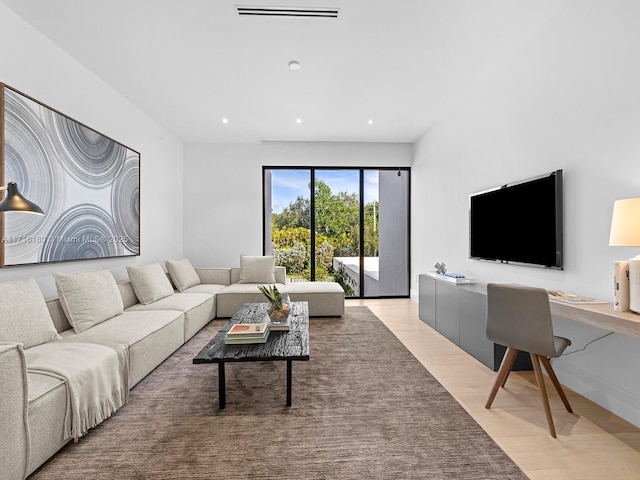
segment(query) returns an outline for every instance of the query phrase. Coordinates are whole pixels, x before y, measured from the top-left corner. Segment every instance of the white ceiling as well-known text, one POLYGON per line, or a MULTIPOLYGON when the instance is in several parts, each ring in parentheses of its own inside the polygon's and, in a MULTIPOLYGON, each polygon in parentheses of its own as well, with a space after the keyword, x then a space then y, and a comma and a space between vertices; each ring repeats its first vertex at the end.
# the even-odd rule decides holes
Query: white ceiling
POLYGON ((223 0, 0 0, 104 81, 186 142, 257 142, 262 140, 414 142, 481 76, 499 67, 506 57, 540 28, 565 4, 567 0, 285 0, 282 4, 271 0, 250 0, 246 3, 223 0), (338 19, 246 17, 237 14, 236 5, 339 7, 338 19), (288 62, 295 59, 303 65, 299 71, 289 71, 288 62))

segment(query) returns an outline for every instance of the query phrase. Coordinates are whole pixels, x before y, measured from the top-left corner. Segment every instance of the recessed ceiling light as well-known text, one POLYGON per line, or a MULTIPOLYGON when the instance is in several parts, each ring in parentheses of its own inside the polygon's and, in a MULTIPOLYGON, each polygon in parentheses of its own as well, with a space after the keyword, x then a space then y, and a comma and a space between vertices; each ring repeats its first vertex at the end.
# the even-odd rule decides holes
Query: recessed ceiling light
POLYGON ((293 60, 288 63, 289 68, 294 71, 301 69, 301 65, 298 61, 294 60, 293 60))
POLYGON ((372 125, 374 123, 372 119, 369 119, 368 122, 369 125, 372 125))
POLYGON ((222 123, 227 124, 229 120, 226 118, 222 118, 222 123))
POLYGON ((296 121, 297 124, 301 124, 302 123, 302 119, 301 118, 297 118, 296 121))

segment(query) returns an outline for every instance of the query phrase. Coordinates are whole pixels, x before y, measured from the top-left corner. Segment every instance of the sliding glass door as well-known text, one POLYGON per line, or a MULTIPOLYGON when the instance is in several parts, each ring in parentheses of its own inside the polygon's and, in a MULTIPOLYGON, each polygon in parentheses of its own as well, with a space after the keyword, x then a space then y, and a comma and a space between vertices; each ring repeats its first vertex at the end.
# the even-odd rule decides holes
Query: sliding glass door
POLYGON ((275 255, 277 265, 285 266, 287 270, 287 276, 290 281, 307 281, 311 279, 311 236, 310 193, 311 171, 307 169, 264 169, 264 203, 265 207, 264 222, 264 250, 266 255, 275 255))
POLYGON ((409 296, 409 169, 327 168, 293 168, 265 167, 263 171, 264 183, 264 253, 275 255, 277 264, 287 267, 288 281, 336 281, 341 284, 349 297, 409 296))
POLYGON ((407 296, 409 292, 409 244, 408 240, 409 224, 409 171, 395 170, 366 170, 364 174, 365 183, 364 196, 364 245, 365 249, 364 262, 364 289, 367 297, 393 296, 407 296))
POLYGON ((344 288, 347 296, 360 296, 360 282, 358 277, 360 258, 360 171, 355 169, 325 170, 315 169, 314 221, 316 244, 316 280, 337 280, 344 288))

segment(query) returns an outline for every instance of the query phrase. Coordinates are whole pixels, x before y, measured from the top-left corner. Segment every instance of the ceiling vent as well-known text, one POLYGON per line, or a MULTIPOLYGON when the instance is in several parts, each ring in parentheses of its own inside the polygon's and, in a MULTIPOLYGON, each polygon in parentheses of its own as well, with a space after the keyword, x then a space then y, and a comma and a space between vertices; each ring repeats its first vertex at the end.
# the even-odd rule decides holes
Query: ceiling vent
POLYGON ((337 18, 339 10, 338 8, 326 8, 304 7, 280 7, 258 6, 244 6, 236 5, 239 15, 244 16, 260 16, 283 17, 295 17, 318 18, 337 18))

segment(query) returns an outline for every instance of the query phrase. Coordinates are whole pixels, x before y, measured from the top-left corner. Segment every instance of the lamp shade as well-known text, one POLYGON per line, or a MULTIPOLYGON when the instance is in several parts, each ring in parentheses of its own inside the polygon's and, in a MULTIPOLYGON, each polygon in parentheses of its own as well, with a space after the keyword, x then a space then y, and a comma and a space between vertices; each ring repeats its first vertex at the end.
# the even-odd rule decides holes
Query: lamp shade
POLYGON ((17 188, 17 184, 14 182, 8 182, 6 189, 7 193, 5 198, 0 203, 0 212, 5 211, 15 211, 40 215, 44 215, 44 213, 39 206, 23 197, 19 192, 17 188))
POLYGON ((640 246, 640 198, 631 198, 614 201, 609 244, 611 246, 640 246))

